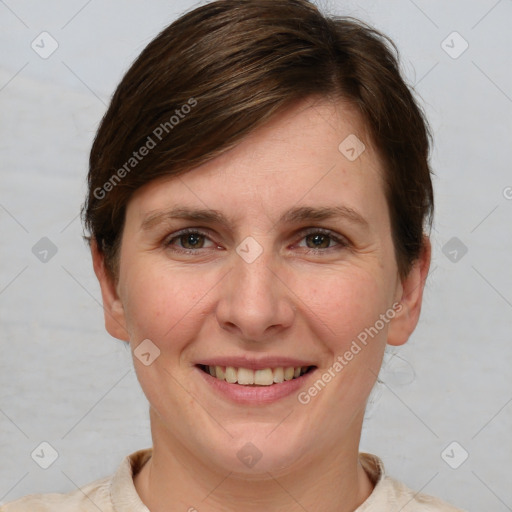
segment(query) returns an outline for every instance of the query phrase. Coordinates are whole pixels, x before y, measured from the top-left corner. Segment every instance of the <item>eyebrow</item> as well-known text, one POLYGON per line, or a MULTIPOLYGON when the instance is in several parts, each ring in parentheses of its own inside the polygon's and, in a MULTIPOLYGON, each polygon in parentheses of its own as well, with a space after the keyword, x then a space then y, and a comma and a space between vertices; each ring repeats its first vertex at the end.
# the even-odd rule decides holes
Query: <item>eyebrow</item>
MULTIPOLYGON (((291 224, 309 221, 314 221, 327 220, 337 218, 342 218, 366 228, 370 227, 367 220, 362 215, 352 208, 345 206, 321 207, 315 207, 303 206, 290 209, 282 214, 278 222, 291 224)), ((186 207, 175 207, 170 209, 155 212, 147 216, 143 221, 141 225, 141 230, 149 230, 161 223, 170 220, 178 219, 208 223, 216 223, 225 226, 230 225, 230 219, 218 210, 210 209, 198 209, 186 207)))

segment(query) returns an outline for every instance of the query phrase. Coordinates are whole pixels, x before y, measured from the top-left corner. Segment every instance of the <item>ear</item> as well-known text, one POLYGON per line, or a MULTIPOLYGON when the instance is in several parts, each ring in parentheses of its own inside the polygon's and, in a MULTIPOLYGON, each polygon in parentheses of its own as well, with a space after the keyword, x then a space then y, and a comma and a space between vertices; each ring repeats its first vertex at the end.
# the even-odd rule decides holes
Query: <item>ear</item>
POLYGON ((114 337, 123 341, 129 341, 129 334, 126 327, 126 322, 124 310, 122 303, 118 295, 116 284, 106 268, 103 254, 99 249, 94 238, 91 242, 91 252, 93 263, 94 271, 99 282, 102 296, 105 322, 105 327, 109 334, 114 337))
POLYGON ((431 259, 431 244, 428 236, 423 236, 423 249, 419 257, 414 263, 409 273, 399 284, 397 291, 397 301, 402 306, 396 308, 396 315, 389 324, 387 344, 397 346, 405 344, 418 323, 421 309, 424 288, 430 265, 431 259))

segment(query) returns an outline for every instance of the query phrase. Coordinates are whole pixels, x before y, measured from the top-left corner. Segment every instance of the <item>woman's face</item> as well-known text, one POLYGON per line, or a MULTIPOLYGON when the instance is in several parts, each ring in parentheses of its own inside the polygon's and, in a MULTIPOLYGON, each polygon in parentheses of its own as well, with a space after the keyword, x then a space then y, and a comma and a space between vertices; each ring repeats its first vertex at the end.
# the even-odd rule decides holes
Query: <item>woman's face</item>
POLYGON ((357 115, 345 105, 308 100, 280 115, 225 154, 181 176, 157 180, 136 191, 128 206, 120 253, 119 280, 115 289, 97 269, 107 310, 107 327, 114 336, 130 340, 138 379, 150 403, 154 444, 169 446, 173 452, 231 472, 280 471, 310 463, 317 457, 357 450, 366 401, 379 371, 386 342, 403 344, 416 324, 422 288, 420 272, 413 269, 409 283, 398 278, 380 162, 363 132, 357 115))

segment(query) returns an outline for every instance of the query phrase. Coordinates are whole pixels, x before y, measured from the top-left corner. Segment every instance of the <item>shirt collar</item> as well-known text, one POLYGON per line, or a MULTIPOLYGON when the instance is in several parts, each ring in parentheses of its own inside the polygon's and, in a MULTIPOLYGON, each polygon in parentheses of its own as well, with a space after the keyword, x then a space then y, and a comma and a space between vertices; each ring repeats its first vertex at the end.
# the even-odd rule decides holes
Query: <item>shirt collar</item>
POLYGON ((137 451, 130 455, 125 457, 115 474, 113 475, 110 488, 110 496, 114 512, 150 512, 141 500, 136 490, 133 480, 133 476, 138 473, 144 464, 148 461, 152 454, 152 448, 137 451))

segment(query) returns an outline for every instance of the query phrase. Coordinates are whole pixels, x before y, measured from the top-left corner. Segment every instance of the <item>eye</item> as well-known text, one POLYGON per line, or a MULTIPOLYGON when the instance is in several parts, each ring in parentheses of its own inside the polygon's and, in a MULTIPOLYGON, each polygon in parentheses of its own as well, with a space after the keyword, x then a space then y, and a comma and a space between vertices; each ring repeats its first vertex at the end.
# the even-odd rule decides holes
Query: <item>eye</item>
MULTIPOLYGON (((179 253, 196 253, 201 249, 210 249, 218 247, 209 237, 208 234, 196 229, 188 228, 173 234, 164 240, 164 246, 170 250, 179 253)), ((297 247, 304 249, 308 252, 319 253, 342 249, 348 247, 349 243, 344 237, 335 234, 329 230, 318 228, 314 228, 302 233, 302 237, 297 247)))
POLYGON ((349 245, 348 241, 342 237, 336 235, 330 231, 316 228, 315 229, 303 234, 303 240, 305 241, 305 245, 299 244, 299 247, 304 247, 313 251, 329 249, 341 249, 349 245))
POLYGON ((173 236, 165 240, 165 246, 173 250, 185 252, 192 252, 198 249, 209 248, 213 247, 216 244, 213 244, 206 234, 194 229, 186 229, 173 235, 173 236), (205 246, 208 240, 210 242, 210 246, 205 246))

